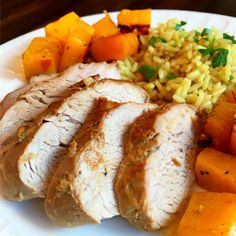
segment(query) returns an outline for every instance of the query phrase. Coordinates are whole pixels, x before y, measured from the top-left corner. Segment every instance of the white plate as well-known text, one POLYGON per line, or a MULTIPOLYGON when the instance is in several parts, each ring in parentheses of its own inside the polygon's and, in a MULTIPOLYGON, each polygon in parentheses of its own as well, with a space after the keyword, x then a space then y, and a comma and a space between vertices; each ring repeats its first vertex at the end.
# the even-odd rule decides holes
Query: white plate
MULTIPOLYGON (((21 203, 16 203, 7 201, 2 198, 0 192, 0 236, 55 236, 73 236, 71 235, 88 236, 92 235, 101 236, 117 236, 130 235, 128 236, 154 235, 159 236, 163 234, 159 233, 150 233, 139 231, 128 224, 125 220, 118 217, 109 220, 105 220, 101 225, 92 225, 74 228, 64 229, 53 225, 44 213, 42 200, 34 200, 21 203)), ((21 86, 27 82, 24 79, 23 70, 21 60, 21 55, 33 37, 44 35, 44 29, 39 29, 12 40, 0 46, 0 101, 9 92, 21 86)), ((187 21, 186 29, 188 30, 192 28, 215 27, 222 31, 236 35, 236 18, 232 17, 213 14, 186 11, 166 10, 152 10, 152 23, 153 27, 158 22, 164 22, 171 18, 178 18, 187 21)), ((88 16, 83 18, 86 22, 92 24, 102 17, 102 14, 88 16)), ((116 21, 116 17, 117 13, 110 13, 111 17, 116 21)))

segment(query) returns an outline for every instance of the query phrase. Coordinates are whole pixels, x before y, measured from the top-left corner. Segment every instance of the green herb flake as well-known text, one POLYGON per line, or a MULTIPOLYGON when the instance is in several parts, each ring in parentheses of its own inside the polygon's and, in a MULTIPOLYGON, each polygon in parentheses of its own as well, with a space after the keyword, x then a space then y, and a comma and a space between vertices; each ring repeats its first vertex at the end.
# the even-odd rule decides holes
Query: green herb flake
POLYGON ((150 80, 158 75, 157 74, 159 68, 155 66, 152 66, 144 64, 144 65, 141 66, 139 70, 142 75, 143 75, 144 79, 149 80, 150 80))
POLYGON ((230 81, 234 79, 232 73, 229 78, 230 81))
POLYGON ((206 28, 204 28, 201 34, 201 36, 206 36, 210 34, 211 30, 212 29, 206 28))
POLYGON ((148 40, 149 45, 154 46, 156 42, 157 44, 157 42, 166 43, 167 42, 166 39, 165 39, 161 37, 152 36, 149 40, 149 42, 148 40))
POLYGON ((177 78, 179 76, 174 73, 169 73, 167 76, 167 80, 173 80, 177 78))
POLYGON ((230 51, 224 48, 219 48, 214 51, 217 51, 216 56, 215 54, 212 60, 212 64, 213 68, 216 68, 222 65, 223 67, 226 66, 227 62, 227 59, 229 52, 230 51))
POLYGON ((215 49, 211 48, 208 48, 204 49, 199 49, 199 51, 203 56, 212 55, 215 51, 215 49))
POLYGON ((223 33, 223 38, 229 40, 231 40, 233 44, 236 44, 236 40, 235 40, 233 35, 231 36, 226 33, 223 33))
POLYGON ((202 34, 198 31, 195 31, 195 36, 198 36, 202 34))
POLYGON ((194 43, 195 41, 196 43, 200 41, 195 35, 194 39, 194 43))
POLYGON ((175 25, 175 30, 177 30, 177 31, 183 26, 187 24, 185 21, 181 21, 181 22, 175 25))

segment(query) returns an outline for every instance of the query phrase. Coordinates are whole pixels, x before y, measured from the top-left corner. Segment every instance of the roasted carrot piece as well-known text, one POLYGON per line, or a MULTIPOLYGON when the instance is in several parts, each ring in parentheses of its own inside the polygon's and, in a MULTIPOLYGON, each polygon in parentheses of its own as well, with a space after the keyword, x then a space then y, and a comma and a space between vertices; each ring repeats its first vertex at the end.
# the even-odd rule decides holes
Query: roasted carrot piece
POLYGON ((88 51, 88 47, 92 37, 89 33, 82 30, 75 32, 73 32, 68 36, 63 53, 60 65, 60 71, 62 71, 66 69, 68 67, 76 63, 83 61, 87 51, 88 51))
POLYGON ((106 14, 106 16, 99 20, 99 21, 92 25, 95 30, 95 32, 93 36, 94 39, 102 37, 107 37, 115 35, 119 33, 119 29, 114 22, 113 22, 108 14, 106 14))
POLYGON ((58 71, 59 63, 61 56, 61 50, 62 50, 60 42, 56 39, 49 37, 38 37, 33 39, 28 47, 24 53, 22 58, 25 75, 26 78, 28 79, 35 75, 44 74, 56 73, 58 71))
POLYGON ((180 223, 178 231, 177 236, 226 236, 235 235, 236 230, 235 226, 236 218, 236 194, 228 193, 201 192, 195 192, 192 196, 187 209, 180 223))
POLYGON ((137 52, 138 48, 138 39, 136 34, 132 33, 126 33, 124 34, 118 34, 113 36, 101 38, 96 39, 92 41, 91 46, 91 53, 95 61, 99 61, 118 60, 125 58, 124 57, 133 55, 137 52))
POLYGON ((150 25, 151 21, 151 9, 136 10, 132 10, 124 9, 123 11, 122 9, 118 15, 118 25, 129 26, 146 25, 150 25))
POLYGON ((236 104, 226 102, 222 102, 218 104, 208 116, 206 123, 204 127, 204 133, 208 135, 212 138, 213 143, 213 147, 219 150, 227 152, 229 149, 230 140, 230 136, 233 124, 234 118, 235 113, 236 115, 236 104))
POLYGON ((211 191, 222 192, 227 192, 236 193, 236 156, 231 155, 223 153, 211 148, 205 148, 199 155, 196 162, 195 171, 197 178, 197 183, 202 187, 206 189, 211 191))

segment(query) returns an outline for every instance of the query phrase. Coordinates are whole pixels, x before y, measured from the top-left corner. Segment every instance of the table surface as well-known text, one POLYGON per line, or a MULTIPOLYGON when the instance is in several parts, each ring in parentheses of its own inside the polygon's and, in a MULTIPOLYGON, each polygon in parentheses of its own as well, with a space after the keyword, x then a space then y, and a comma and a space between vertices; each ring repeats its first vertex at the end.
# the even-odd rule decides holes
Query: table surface
POLYGON ((75 11, 78 15, 83 16, 91 14, 100 13, 104 10, 111 11, 116 11, 124 8, 135 9, 153 8, 154 9, 177 9, 197 11, 207 12, 228 15, 236 17, 236 0, 143 0, 145 1, 137 0, 86 0, 44 0, 1 0, 1 18, 0 25, 1 29, 0 40, 1 44, 20 35, 41 27, 50 22, 71 11, 75 11))

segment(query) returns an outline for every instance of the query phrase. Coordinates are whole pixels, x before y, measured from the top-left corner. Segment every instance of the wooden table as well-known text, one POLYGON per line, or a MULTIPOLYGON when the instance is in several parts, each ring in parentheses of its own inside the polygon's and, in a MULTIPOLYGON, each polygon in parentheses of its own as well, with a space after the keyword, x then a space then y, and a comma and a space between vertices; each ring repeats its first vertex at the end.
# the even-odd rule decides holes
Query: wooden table
POLYGON ((163 9, 178 9, 198 11, 208 12, 228 15, 236 17, 236 0, 142 0, 86 0, 13 0, 1 0, 1 20, 0 24, 1 28, 1 36, 0 41, 3 43, 15 37, 38 28, 43 26, 49 22, 54 20, 66 13, 70 11, 74 11, 81 16, 97 13, 101 13, 105 9, 108 11, 115 11, 123 8, 136 9, 144 8, 163 9))

